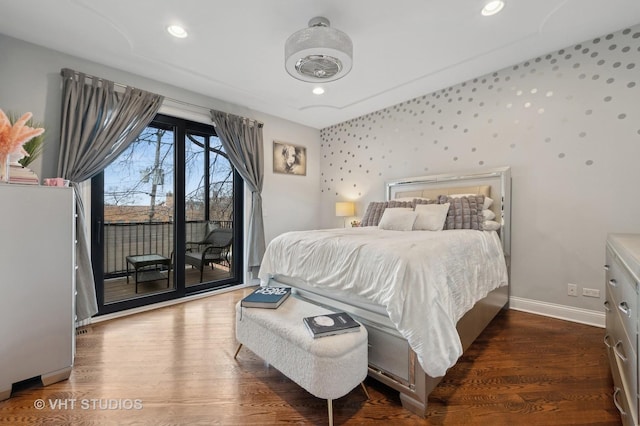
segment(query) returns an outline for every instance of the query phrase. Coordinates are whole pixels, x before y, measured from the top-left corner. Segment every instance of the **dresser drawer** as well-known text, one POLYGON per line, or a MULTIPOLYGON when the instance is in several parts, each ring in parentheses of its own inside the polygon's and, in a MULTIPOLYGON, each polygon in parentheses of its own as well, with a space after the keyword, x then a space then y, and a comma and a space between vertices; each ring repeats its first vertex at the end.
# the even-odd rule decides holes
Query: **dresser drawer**
POLYGON ((608 299, 609 303, 609 308, 619 312, 626 335, 631 340, 635 340, 634 337, 638 332, 638 302, 637 283, 622 264, 620 259, 612 253, 611 258, 607 263, 608 267, 606 274, 607 284, 607 289, 610 295, 608 299))
POLYGON ((606 271, 606 299, 604 303, 606 323, 606 329, 604 341, 606 346, 614 382, 613 400, 621 415, 623 425, 638 425, 639 415, 639 407, 638 390, 640 386, 638 374, 639 369, 638 362, 639 347, 638 326, 638 310, 640 306, 638 291, 640 279, 640 234, 609 234, 607 238, 605 267, 606 271))
POLYGON ((635 426, 637 423, 633 415, 628 403, 629 398, 625 390, 618 372, 617 369, 613 369, 612 374, 614 385, 613 391, 611 395, 614 403, 620 414, 623 426, 635 426))
POLYGON ((625 391, 625 395, 629 412, 637 422, 638 410, 638 400, 636 395, 638 390, 637 365, 637 359, 634 349, 632 351, 630 342, 623 340, 616 340, 611 349, 620 377, 622 387, 625 391))
POLYGON ((615 355, 613 351, 613 348, 619 337, 619 330, 623 327, 620 323, 619 316, 615 308, 615 303, 612 298, 610 288, 605 288, 605 301, 604 303, 606 331, 605 329, 604 343, 606 347, 610 365, 612 369, 617 369, 617 364, 615 360, 615 355))

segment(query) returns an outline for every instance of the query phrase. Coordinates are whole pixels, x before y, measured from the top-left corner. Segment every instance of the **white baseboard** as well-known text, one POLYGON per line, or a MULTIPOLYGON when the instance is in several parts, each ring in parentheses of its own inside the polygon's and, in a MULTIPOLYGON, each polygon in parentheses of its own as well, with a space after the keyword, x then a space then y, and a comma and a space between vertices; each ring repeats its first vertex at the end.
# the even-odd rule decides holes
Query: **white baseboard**
POLYGON ((540 315, 560 319, 598 327, 605 328, 605 316, 604 312, 589 310, 567 306, 516 297, 511 296, 509 300, 509 308, 516 310, 540 315))

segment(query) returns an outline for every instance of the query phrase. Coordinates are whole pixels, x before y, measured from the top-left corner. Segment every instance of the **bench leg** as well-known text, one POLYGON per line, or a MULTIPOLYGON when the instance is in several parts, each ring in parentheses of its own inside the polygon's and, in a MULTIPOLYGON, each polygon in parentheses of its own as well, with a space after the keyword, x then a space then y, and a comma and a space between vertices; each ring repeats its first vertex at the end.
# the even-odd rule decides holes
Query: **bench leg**
POLYGON ((371 399, 370 398, 370 397, 366 388, 364 384, 364 382, 360 382, 362 383, 360 384, 366 396, 367 400, 371 399))
POLYGON ((329 426, 333 426, 333 414, 332 403, 332 399, 327 399, 328 407, 328 412, 329 426))
MULTIPOLYGON (((243 345, 241 344, 243 343, 240 343, 235 353, 233 358, 236 359, 237 356, 239 352, 243 345)), ((366 390, 365 391, 366 393, 366 390)))

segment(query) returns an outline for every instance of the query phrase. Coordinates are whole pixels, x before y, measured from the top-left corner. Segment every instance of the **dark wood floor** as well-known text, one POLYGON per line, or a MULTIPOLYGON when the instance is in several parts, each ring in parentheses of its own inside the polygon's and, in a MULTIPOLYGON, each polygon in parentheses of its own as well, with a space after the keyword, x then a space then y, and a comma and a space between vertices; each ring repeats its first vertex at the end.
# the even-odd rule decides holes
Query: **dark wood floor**
MULTIPOLYGON (((246 349, 234 361, 233 357, 237 344, 234 338, 234 305, 249 289, 242 289, 190 302, 93 325, 77 338, 76 364, 69 380, 45 387, 32 383, 16 386, 12 398, 0 403, 0 424, 165 425, 284 425, 326 425, 326 402, 313 397, 246 349), (41 399, 46 407, 37 410, 41 399)), ((602 339, 604 330, 515 311, 505 311, 498 316, 447 375, 431 396, 427 419, 422 419, 402 409, 396 392, 370 379, 366 383, 370 396, 368 401, 359 387, 334 402, 335 425, 619 425, 620 419, 611 398, 612 384, 602 339)))

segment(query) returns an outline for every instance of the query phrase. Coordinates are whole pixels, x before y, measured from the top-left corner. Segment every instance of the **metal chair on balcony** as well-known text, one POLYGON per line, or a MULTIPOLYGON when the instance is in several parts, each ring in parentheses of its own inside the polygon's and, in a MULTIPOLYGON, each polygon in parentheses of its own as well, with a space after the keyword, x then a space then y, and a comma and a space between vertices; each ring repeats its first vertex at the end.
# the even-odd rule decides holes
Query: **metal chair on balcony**
POLYGON ((203 270, 206 265, 211 265, 215 263, 222 264, 226 263, 230 267, 230 253, 233 240, 233 230, 225 228, 218 228, 210 231, 203 240, 194 242, 187 242, 187 251, 185 255, 185 263, 199 269, 200 273, 200 282, 203 282, 203 270))

